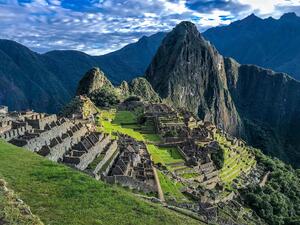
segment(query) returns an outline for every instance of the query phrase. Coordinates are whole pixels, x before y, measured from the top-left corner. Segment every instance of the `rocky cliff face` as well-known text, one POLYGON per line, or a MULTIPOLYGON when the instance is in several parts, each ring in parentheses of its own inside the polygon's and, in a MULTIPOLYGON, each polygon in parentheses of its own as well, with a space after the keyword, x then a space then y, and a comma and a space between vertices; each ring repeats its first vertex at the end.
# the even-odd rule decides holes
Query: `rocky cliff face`
POLYGON ((146 72, 146 78, 149 80, 153 87, 165 101, 170 102, 176 106, 185 108, 197 114, 202 119, 214 122, 214 123, 223 127, 229 132, 235 135, 239 135, 242 130, 242 124, 227 87, 227 78, 225 73, 225 69, 223 57, 219 55, 216 49, 200 35, 195 25, 189 22, 183 22, 178 25, 167 35, 146 72))
POLYGON ((167 35, 146 72, 146 77, 162 98, 178 107, 184 107, 197 114, 202 119, 211 121, 221 126, 228 132, 246 139, 251 144, 287 161, 299 167, 300 155, 300 83, 285 74, 275 72, 251 65, 241 65, 232 59, 222 57, 210 43, 204 40, 192 23, 183 22, 178 25, 167 35))
POLYGON ((151 102, 159 102, 161 101, 159 96, 153 89, 151 85, 145 78, 140 77, 132 80, 129 84, 129 95, 132 95, 141 97, 143 100, 151 102))
POLYGON ((112 89, 114 87, 104 74, 99 68, 93 68, 87 72, 79 82, 79 83, 76 94, 79 95, 88 95, 97 90, 104 88, 112 89))
POLYGON ((253 65, 241 65, 232 59, 226 57, 225 64, 228 86, 232 97, 245 126, 244 135, 254 146, 264 149, 267 153, 271 154, 290 162, 294 165, 299 165, 300 153, 300 83, 287 75, 282 73, 276 73, 271 70, 264 69, 253 65))

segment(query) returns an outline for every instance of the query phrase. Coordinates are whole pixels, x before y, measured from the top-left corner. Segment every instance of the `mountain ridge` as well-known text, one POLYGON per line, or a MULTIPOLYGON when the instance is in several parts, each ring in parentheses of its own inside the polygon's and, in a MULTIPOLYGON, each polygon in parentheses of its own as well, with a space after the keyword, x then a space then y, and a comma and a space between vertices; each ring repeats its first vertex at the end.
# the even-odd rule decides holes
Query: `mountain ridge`
POLYGON ((278 20, 271 17, 262 19, 253 14, 244 19, 233 22, 229 25, 211 28, 204 32, 203 36, 214 44, 220 53, 225 56, 234 58, 238 61, 244 64, 253 64, 265 67, 279 72, 283 72, 287 73, 299 81, 300 77, 300 68, 298 65, 300 61, 300 57, 298 44, 300 39, 300 18, 294 13, 287 13, 282 15, 278 20))
POLYGON ((33 109, 37 111, 57 112, 75 95, 77 84, 85 72, 94 67, 99 67, 106 73, 113 84, 120 84, 122 80, 130 80, 143 74, 147 66, 156 50, 152 45, 158 41, 157 48, 164 33, 159 33, 148 37, 143 37, 140 41, 126 46, 118 51, 101 56, 91 56, 83 52, 71 50, 56 50, 41 54, 37 53, 18 43, 10 40, 0 39, 0 77, 3 82, 0 85, 0 104, 9 106, 10 110, 18 110, 33 109), (131 54, 131 52, 139 52, 139 55, 131 54), (126 53, 126 58, 122 57, 126 53), (12 51, 14 48, 19 50, 12 51), (135 68, 138 63, 140 65, 135 68), (143 48, 143 51, 138 50, 143 48))

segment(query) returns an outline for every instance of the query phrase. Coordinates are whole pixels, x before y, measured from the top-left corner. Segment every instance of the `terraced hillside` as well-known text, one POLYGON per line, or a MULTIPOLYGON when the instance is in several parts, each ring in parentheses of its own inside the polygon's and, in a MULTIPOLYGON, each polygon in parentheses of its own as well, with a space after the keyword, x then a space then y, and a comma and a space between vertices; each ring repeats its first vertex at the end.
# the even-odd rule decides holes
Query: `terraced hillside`
POLYGON ((242 174, 246 174, 254 167, 256 163, 255 158, 249 147, 243 146, 233 145, 225 136, 218 132, 215 136, 216 140, 218 141, 222 148, 224 153, 224 164, 222 169, 221 170, 220 177, 222 181, 226 184, 230 184, 242 174))
MULTIPOLYGON (((145 124, 141 125, 138 121, 139 116, 141 115, 139 110, 133 111, 118 111, 114 109, 108 110, 101 110, 98 124, 100 127, 99 129, 104 132, 108 133, 112 136, 116 135, 116 133, 120 133, 128 135, 134 138, 139 141, 145 141, 147 148, 151 155, 154 163, 159 164, 169 169, 167 170, 173 171, 178 168, 179 163, 181 168, 186 168, 184 161, 182 157, 178 152, 176 148, 170 147, 160 147, 159 144, 161 140, 160 136, 155 133, 152 123, 146 122, 145 124)), ((157 173, 159 177, 161 186, 166 198, 174 198, 181 201, 187 201, 187 199, 181 192, 183 185, 180 183, 172 181, 169 177, 160 172, 157 173)))
POLYGON ((63 165, 52 162, 42 157, 28 151, 0 141, 0 177, 7 181, 9 188, 13 188, 20 198, 30 206, 33 213, 38 216, 46 224, 68 225, 71 224, 154 224, 199 224, 199 222, 166 209, 161 206, 149 203, 142 200, 130 193, 116 187, 107 185, 103 183, 63 165))

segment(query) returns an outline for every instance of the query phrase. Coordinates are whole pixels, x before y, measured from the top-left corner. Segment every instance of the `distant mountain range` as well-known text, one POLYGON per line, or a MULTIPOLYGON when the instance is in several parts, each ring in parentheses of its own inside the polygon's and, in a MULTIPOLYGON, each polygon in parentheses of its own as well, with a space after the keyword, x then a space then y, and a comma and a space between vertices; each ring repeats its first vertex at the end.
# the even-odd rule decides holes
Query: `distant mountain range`
POLYGON ((204 37, 215 45, 219 52, 225 56, 232 57, 241 63, 246 64, 253 64, 273 69, 275 71, 287 73, 300 81, 300 18, 294 13, 286 13, 278 20, 271 17, 265 19, 261 19, 253 14, 242 20, 234 22, 227 26, 212 28, 203 33, 204 37))
POLYGON ((158 33, 148 37, 144 36, 136 43, 130 44, 119 50, 102 56, 91 56, 78 51, 53 51, 43 54, 39 54, 16 42, 8 40, 0 40, 0 104, 7 105, 12 110, 19 110, 31 108, 37 111, 56 112, 60 110, 74 95, 79 81, 86 72, 93 67, 99 67, 106 73, 113 84, 118 84, 123 80, 131 80, 136 77, 143 75, 145 70, 152 58, 165 35, 164 33, 158 33))
MULTIPOLYGON (((119 50, 102 56, 91 56, 78 51, 53 51, 43 54, 38 54, 15 42, 7 40, 0 40, 0 89, 0 104, 8 105, 13 110, 19 110, 27 108, 31 108, 38 111, 57 112, 74 96, 78 82, 86 72, 93 67, 100 67, 112 82, 114 84, 119 84, 123 80, 129 81, 136 77, 143 75, 162 41, 167 33, 158 33, 148 37, 142 37, 138 42, 130 44, 119 50)), ((281 72, 285 72, 297 79, 300 79, 300 18, 293 13, 287 13, 277 20, 272 18, 261 19, 253 15, 224 27, 212 28, 203 33, 204 37, 213 43, 221 54, 232 57, 244 64, 255 64, 281 72)))

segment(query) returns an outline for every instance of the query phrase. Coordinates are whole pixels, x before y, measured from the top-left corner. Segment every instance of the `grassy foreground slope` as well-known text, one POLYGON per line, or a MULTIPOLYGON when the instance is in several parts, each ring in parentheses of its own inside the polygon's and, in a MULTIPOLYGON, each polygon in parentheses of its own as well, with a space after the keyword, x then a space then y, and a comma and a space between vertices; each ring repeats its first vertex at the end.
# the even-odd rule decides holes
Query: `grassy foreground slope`
POLYGON ((8 186, 14 190, 31 208, 32 212, 36 215, 40 217, 45 224, 70 225, 85 224, 85 225, 108 224, 199 224, 199 222, 187 217, 181 215, 157 205, 146 202, 119 188, 107 185, 88 176, 65 166, 47 160, 37 155, 25 150, 6 143, 0 140, 0 177, 2 177, 8 182, 8 186))

